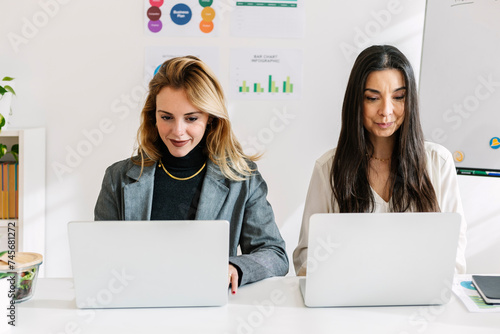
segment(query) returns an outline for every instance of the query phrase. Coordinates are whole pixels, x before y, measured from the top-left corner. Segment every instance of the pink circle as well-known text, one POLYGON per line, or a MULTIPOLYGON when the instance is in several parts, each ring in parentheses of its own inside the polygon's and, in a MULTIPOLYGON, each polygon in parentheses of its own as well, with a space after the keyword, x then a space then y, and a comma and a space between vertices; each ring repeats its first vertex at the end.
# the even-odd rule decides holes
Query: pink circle
POLYGON ((154 33, 155 33, 159 32, 162 28, 162 23, 159 19, 158 21, 149 21, 148 26, 149 30, 154 33))
POLYGON ((152 6, 159 7, 163 5, 164 1, 165 0, 151 0, 149 1, 151 5, 152 6))

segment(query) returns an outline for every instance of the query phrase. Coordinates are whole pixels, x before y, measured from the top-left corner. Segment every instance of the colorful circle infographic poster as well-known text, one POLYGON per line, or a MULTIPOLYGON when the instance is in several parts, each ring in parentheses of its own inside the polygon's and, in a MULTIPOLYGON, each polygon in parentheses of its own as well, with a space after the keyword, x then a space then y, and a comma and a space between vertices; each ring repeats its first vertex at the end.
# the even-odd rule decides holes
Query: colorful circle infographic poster
POLYGON ((174 1, 154 0, 145 0, 145 32, 147 35, 182 36, 215 36, 217 31, 216 12, 213 6, 213 0, 178 0, 174 1))
POLYGON ((159 46, 149 46, 145 48, 145 77, 148 82, 156 74, 163 62, 174 57, 189 55, 197 57, 200 59, 212 69, 217 76, 219 75, 219 50, 215 47, 181 47, 159 46))

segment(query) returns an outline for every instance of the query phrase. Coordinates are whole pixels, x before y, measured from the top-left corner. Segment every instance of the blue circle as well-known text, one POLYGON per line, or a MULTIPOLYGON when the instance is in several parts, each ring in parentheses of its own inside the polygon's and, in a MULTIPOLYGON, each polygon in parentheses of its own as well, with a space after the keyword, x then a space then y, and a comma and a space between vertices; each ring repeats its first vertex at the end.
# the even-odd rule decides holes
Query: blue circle
POLYGON ((162 65, 161 63, 159 66, 158 65, 154 71, 154 74, 152 75, 156 75, 161 67, 162 65))
POLYGON ((173 22, 178 25, 184 25, 188 23, 191 20, 192 14, 191 8, 184 4, 178 4, 174 5, 170 12, 170 16, 173 22))
POLYGON ((490 141, 490 147, 493 149, 499 149, 500 147, 500 138, 498 137, 493 137, 490 141))
POLYGON ((471 281, 463 281, 459 284, 463 287, 467 289, 474 290, 476 290, 471 281))

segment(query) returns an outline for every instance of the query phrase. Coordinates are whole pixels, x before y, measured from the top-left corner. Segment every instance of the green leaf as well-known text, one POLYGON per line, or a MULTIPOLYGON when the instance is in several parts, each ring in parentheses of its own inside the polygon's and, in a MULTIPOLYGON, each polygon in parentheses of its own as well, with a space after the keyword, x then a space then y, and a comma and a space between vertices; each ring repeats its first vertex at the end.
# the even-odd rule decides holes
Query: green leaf
POLYGON ((9 251, 3 251, 1 252, 0 253, 0 257, 8 252, 9 251))
POLYGON ((0 158, 2 158, 7 152, 7 146, 4 144, 0 144, 0 158))
POLYGON ((7 153, 11 153, 17 163, 19 162, 18 158, 19 150, 19 146, 18 144, 14 144, 11 148, 10 152, 7 153))
POLYGON ((15 91, 14 90, 11 86, 7 85, 5 85, 4 88, 5 90, 10 92, 14 95, 16 95, 15 91))
POLYGON ((3 115, 1 113, 0 115, 0 129, 4 126, 6 122, 5 123, 5 119, 3 115))
POLYGON ((4 87, 0 85, 0 95, 4 95, 7 91, 7 90, 3 88, 4 87))
POLYGON ((6 76, 6 77, 3 78, 2 81, 10 81, 14 80, 14 78, 6 76))

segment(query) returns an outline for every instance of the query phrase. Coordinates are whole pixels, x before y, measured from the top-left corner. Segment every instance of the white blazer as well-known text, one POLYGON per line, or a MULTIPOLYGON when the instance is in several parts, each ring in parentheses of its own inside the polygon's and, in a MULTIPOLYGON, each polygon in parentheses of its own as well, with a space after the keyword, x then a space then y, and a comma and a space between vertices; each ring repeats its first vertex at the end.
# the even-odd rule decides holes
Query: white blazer
MULTIPOLYGON (((456 262, 456 273, 463 274, 466 270, 465 252, 466 244, 466 222, 464 216, 455 167, 451 153, 441 145, 429 142, 425 142, 425 148, 427 159, 427 169, 430 179, 435 191, 441 212, 458 212, 462 217, 456 262)), ((336 149, 331 149, 318 159, 315 164, 306 199, 298 245, 293 254, 294 264, 297 275, 306 275, 306 269, 309 229, 309 217, 315 213, 333 213, 340 212, 337 203, 332 203, 332 190, 330 184, 330 172, 336 149)), ((375 212, 390 212, 390 202, 386 202, 372 189, 375 200, 375 212)))

